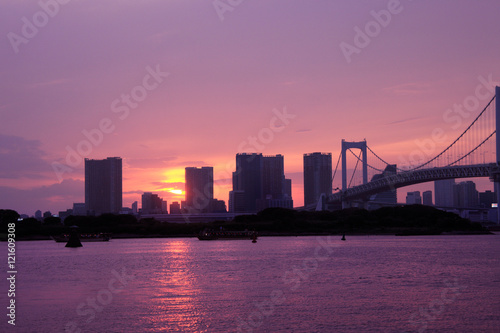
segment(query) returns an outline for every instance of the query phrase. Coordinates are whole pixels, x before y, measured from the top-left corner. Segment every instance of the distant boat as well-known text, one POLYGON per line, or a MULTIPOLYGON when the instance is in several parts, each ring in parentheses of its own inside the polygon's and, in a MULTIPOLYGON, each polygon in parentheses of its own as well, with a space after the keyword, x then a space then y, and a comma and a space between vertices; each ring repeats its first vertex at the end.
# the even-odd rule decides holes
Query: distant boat
POLYGON ((205 229, 198 234, 198 240, 229 240, 246 239, 251 240, 256 242, 257 237, 257 233, 254 231, 247 231, 249 230, 241 231, 218 230, 205 229))
MULTIPOLYGON (((81 242, 98 242, 109 241, 111 238, 111 234, 107 233, 100 233, 98 234, 79 234, 78 237, 81 242)), ((70 238, 71 234, 66 234, 62 235, 56 236, 51 236, 52 239, 57 242, 68 242, 70 238)))

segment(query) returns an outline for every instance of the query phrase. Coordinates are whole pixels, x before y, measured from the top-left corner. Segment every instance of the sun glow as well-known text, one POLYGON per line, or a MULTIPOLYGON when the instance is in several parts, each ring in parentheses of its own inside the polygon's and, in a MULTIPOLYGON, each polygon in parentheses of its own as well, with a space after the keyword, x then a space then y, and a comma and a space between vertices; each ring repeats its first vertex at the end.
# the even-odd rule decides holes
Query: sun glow
POLYGON ((179 195, 182 195, 183 193, 183 191, 179 189, 169 189, 168 191, 171 193, 179 195))

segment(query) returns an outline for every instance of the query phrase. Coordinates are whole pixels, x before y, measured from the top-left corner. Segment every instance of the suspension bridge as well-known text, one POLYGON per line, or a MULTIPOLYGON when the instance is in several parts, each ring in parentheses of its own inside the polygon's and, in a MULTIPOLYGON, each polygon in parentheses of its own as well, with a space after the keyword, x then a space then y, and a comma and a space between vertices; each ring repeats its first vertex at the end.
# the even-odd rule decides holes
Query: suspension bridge
MULTIPOLYGON (((495 87, 495 94, 467 128, 453 141, 440 152, 432 156, 425 161, 425 155, 423 149, 418 149, 409 153, 409 165, 399 167, 384 160, 368 145, 366 140, 358 142, 350 142, 342 140, 341 150, 333 176, 332 182, 334 183, 340 161, 342 161, 342 181, 341 188, 336 188, 337 192, 322 196, 315 207, 304 207, 308 209, 320 209, 342 205, 344 208, 355 202, 367 202, 373 194, 394 190, 401 187, 438 180, 466 178, 487 177, 494 182, 497 195, 497 202, 500 202, 500 136, 496 134, 500 126, 500 103, 497 102, 500 97, 500 87, 495 87), (348 157, 355 161, 355 165, 348 183, 348 157), (353 185, 354 178, 361 173, 362 183, 353 185), (377 175, 368 181, 369 171, 377 175), (352 149, 359 149, 361 153, 357 154, 352 149), (362 170, 358 170, 358 164, 362 164, 362 170)), ((500 223, 500 214, 497 215, 500 223)))

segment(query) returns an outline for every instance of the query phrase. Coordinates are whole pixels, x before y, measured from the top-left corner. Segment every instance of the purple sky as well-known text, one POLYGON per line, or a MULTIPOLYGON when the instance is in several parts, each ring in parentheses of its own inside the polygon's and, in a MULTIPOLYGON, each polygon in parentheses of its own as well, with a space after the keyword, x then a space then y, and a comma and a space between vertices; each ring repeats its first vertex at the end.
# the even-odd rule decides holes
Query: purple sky
MULTIPOLYGON (((79 157, 100 158, 119 156, 124 158, 124 205, 129 206, 145 191, 157 192, 169 202, 184 198, 174 192, 183 189, 184 166, 214 166, 217 198, 227 200, 235 153, 250 150, 252 137, 257 138, 257 150, 267 155, 279 153, 285 155, 285 174, 292 178, 295 205, 302 205, 302 154, 318 151, 331 152, 335 163, 340 150, 341 139, 356 141, 366 138, 368 145, 388 161, 400 164, 417 145, 415 141, 429 139, 434 128, 441 127, 450 140, 435 148, 437 153, 462 131, 473 118, 474 111, 456 129, 442 117, 447 110, 474 93, 482 78, 500 81, 500 3, 494 0, 472 1, 455 0, 431 1, 332 1, 256 0, 215 2, 208 0, 81 1, 74 0, 62 5, 53 0, 41 0, 52 16, 45 14, 38 1, 3 0, 0 4, 1 63, 0 138, 0 208, 11 208, 30 215, 37 209, 57 212, 84 200, 83 163, 68 156, 67 149, 84 152, 79 157), (356 29, 369 28, 369 40, 355 39, 356 29), (376 22, 373 13, 388 13, 388 7, 392 12, 390 19, 382 14, 383 26, 376 22), (347 56, 340 45, 348 45, 358 50, 347 56), (282 117, 285 109, 290 118, 273 120, 279 113, 282 117), (90 143, 83 132, 91 133, 94 143, 90 143)), ((401 199, 408 189, 399 189, 401 199)), ((481 189, 491 188, 487 181, 481 189)))

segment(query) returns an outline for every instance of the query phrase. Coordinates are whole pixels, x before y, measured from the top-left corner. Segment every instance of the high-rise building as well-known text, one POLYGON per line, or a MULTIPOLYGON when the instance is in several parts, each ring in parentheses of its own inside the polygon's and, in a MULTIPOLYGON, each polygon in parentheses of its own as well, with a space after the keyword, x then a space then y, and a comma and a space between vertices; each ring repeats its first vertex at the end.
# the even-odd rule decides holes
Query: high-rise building
POLYGON ((433 206, 432 197, 432 191, 428 190, 430 191, 425 191, 422 193, 422 197, 423 205, 432 206, 433 206))
POLYGON ((479 192, 479 204, 481 208, 491 208, 493 203, 496 203, 497 201, 496 197, 496 193, 489 190, 484 191, 486 192, 479 192))
POLYGON ((454 201, 453 206, 460 208, 478 208, 478 201, 479 197, 478 192, 476 189, 476 184, 472 181, 465 181, 454 185, 454 201))
POLYGON ((293 208, 293 201, 291 195, 291 180, 286 180, 284 173, 284 157, 280 154, 273 156, 262 156, 262 154, 248 154, 245 153, 236 155, 236 170, 233 174, 233 189, 230 193, 229 210, 232 212, 256 212, 266 208, 274 207, 293 208))
POLYGON ((200 168, 192 167, 185 167, 185 179, 186 207, 192 212, 196 211, 201 213, 210 211, 210 203, 213 198, 213 167, 204 167, 200 168))
POLYGON ((232 212, 257 212, 257 200, 263 198, 263 158, 262 154, 253 153, 251 154, 242 153, 236 155, 236 170, 233 174, 233 193, 231 207, 235 210, 232 212))
POLYGON ((408 205, 417 204, 422 204, 422 199, 420 193, 420 191, 416 191, 412 192, 407 192, 406 200, 406 204, 408 205))
POLYGON ((439 180, 434 182, 434 192, 435 198, 434 202, 437 207, 453 207, 454 201, 454 196, 453 192, 455 181, 454 179, 447 179, 445 180, 439 180))
MULTIPOLYGON (((387 191, 378 193, 373 195, 369 200, 378 203, 384 203, 397 204, 397 189, 387 191)), ((372 177, 371 181, 382 179, 389 176, 397 174, 397 164, 391 164, 387 166, 381 174, 376 174, 372 177)))
POLYGON ((309 154, 304 154, 303 158, 304 176, 304 206, 316 204, 322 193, 329 196, 332 192, 332 160, 331 153, 324 154, 322 153, 317 152, 309 154))
POLYGON ((85 159, 85 204, 87 212, 98 215, 105 213, 118 213, 122 206, 122 159, 118 157, 110 157, 104 160, 97 160, 85 159))
POLYGON ((175 201, 170 204, 170 214, 181 214, 181 207, 179 203, 180 202, 175 201))
POLYGON ((292 199, 292 180, 290 179, 286 179, 285 177, 284 183, 284 187, 283 191, 285 198, 290 199, 292 199))
POLYGON ((136 201, 135 200, 132 204, 132 214, 136 215, 138 212, 138 202, 136 201))
POLYGON ((229 212, 236 213, 249 211, 245 205, 245 192, 241 190, 234 190, 229 192, 229 212))
POLYGON ((141 213, 144 214, 166 214, 167 212, 166 205, 167 203, 162 198, 157 195, 159 194, 154 194, 151 192, 145 192, 142 196, 142 209, 141 213))
POLYGON ((263 156, 262 182, 263 184, 263 198, 278 199, 283 199, 284 181, 285 178, 284 173, 284 160, 283 156, 279 154, 275 156, 263 156))

